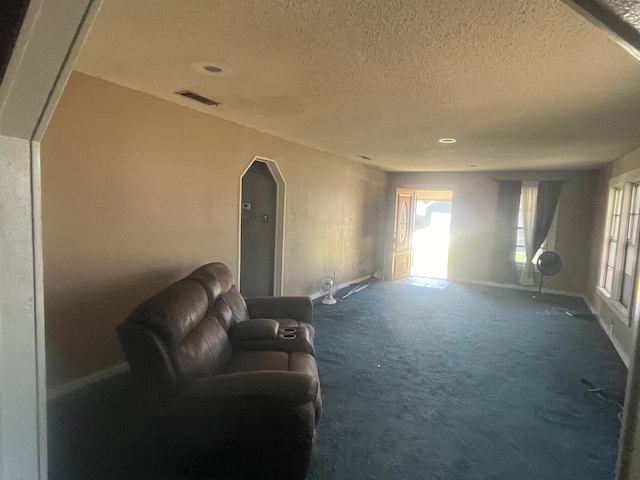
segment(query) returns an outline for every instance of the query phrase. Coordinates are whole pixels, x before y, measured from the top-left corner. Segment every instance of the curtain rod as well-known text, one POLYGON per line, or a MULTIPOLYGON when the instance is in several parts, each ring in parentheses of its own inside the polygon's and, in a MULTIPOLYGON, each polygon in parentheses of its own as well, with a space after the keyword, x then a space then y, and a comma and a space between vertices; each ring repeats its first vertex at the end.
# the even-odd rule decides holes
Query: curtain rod
POLYGON ((514 178, 516 179, 506 178, 493 178, 491 179, 497 182, 504 181, 517 181, 521 182, 528 181, 550 181, 562 183, 566 183, 574 180, 576 180, 572 178, 570 179, 557 180, 537 179, 522 179, 514 178))

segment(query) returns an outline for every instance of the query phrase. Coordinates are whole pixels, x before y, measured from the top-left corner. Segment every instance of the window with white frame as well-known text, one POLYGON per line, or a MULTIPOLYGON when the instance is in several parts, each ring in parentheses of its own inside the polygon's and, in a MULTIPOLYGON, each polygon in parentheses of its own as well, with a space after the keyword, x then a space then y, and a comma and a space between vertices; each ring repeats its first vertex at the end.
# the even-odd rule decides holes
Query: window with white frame
POLYGON ((622 196, 623 192, 622 188, 614 188, 610 190, 609 200, 610 204, 610 214, 608 234, 605 240, 607 243, 605 250, 606 260, 604 267, 602 286, 609 294, 613 294, 613 284, 616 271, 616 263, 621 222, 622 204, 622 196))
POLYGON ((621 282, 621 292, 620 301, 627 309, 631 306, 634 278, 638 249, 638 219, 640 212, 640 197, 639 193, 640 184, 633 184, 631 192, 630 206, 627 226, 627 231, 624 256, 623 272, 621 282))
MULTIPOLYGON (((519 206, 517 229, 516 230, 516 248, 515 259, 519 269, 526 261, 526 254, 524 232, 524 217, 522 203, 522 197, 519 206)), ((534 256, 533 263, 535 264, 540 254, 547 250, 553 250, 555 247, 555 242, 557 227, 557 208, 551 225, 549 231, 545 240, 534 256)))
POLYGON ((600 287, 606 294, 606 298, 622 311, 629 322, 634 301, 635 284, 637 272, 640 226, 640 182, 632 183, 615 184, 610 188, 607 215, 607 227, 603 247, 602 265, 600 275, 600 287))

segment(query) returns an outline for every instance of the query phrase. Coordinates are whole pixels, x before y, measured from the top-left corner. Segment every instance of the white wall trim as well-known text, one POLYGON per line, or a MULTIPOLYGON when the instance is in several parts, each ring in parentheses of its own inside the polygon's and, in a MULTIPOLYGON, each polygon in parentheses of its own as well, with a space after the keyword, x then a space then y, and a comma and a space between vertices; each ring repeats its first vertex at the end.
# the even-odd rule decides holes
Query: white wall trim
POLYGON ((602 328, 606 333, 617 352, 623 362, 628 369, 630 364, 630 359, 629 355, 625 352, 624 348, 613 334, 613 324, 608 324, 598 315, 589 307, 594 314, 598 320, 602 328))
POLYGON ((591 312, 598 320, 600 325, 607 335, 617 352, 623 362, 627 368, 629 368, 630 362, 630 356, 625 350, 622 345, 619 341, 613 334, 613 323, 608 323, 599 315, 598 310, 589 299, 585 294, 582 297, 591 312))
MULTIPOLYGON (((364 281, 371 278, 371 275, 367 275, 350 281, 339 284, 336 290, 336 291, 341 289, 364 281)), ((314 300, 323 296, 320 292, 317 292, 308 296, 311 298, 309 299, 314 300)))
POLYGON ((128 371, 129 369, 128 363, 125 362, 92 374, 55 387, 49 388, 47 392, 47 400, 51 401, 55 400, 72 392, 78 390, 87 386, 107 379, 117 374, 128 371))
POLYGON ((586 304, 589 309, 594 316, 599 317, 597 310, 593 304, 590 300, 587 295, 582 295, 582 297, 586 304))
POLYGON ((600 299, 609 309, 614 314, 618 321, 626 327, 631 327, 631 320, 630 316, 629 311, 625 310, 624 305, 620 301, 612 299, 609 293, 600 286, 596 286, 596 294, 600 299))
POLYGON ((258 156, 254 156, 250 163, 245 168, 240 175, 239 184, 238 223, 238 268, 236 277, 236 285, 239 290, 241 287, 241 259, 242 255, 241 248, 241 241, 242 227, 241 223, 242 213, 242 181, 244 176, 250 168, 256 162, 261 162, 266 164, 276 184, 277 189, 276 193, 277 197, 276 210, 276 231, 274 265, 274 296, 280 296, 284 295, 284 255, 285 233, 286 197, 286 182, 275 160, 266 157, 258 156))
POLYGON ((2 224, 12 233, 0 239, 0 261, 11 283, 0 285, 0 303, 2 307, 0 318, 0 446, 0 480, 18 478, 46 480, 48 475, 47 442, 46 369, 42 262, 40 189, 40 157, 39 142, 58 101, 81 46, 103 0, 75 0, 71 2, 56 0, 31 0, 0 86, 0 176, 2 180, 2 224))
MULTIPOLYGON (((538 292, 538 287, 509 284, 504 284, 491 281, 478 280, 459 278, 448 278, 447 281, 452 282, 474 284, 502 288, 520 290, 528 291, 536 293, 538 292)), ((575 292, 543 288, 542 294, 547 293, 561 295, 584 298, 583 294, 575 292)))

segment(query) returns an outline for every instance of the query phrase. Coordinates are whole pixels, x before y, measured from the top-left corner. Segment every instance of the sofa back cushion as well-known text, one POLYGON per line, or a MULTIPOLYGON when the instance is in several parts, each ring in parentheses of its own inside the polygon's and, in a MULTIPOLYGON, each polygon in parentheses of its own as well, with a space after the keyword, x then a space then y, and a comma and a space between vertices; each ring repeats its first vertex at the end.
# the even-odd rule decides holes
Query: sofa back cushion
POLYGON ((182 279, 140 305, 131 315, 127 321, 150 329, 160 340, 163 345, 175 371, 178 381, 185 381, 216 373, 224 368, 231 354, 231 345, 225 330, 208 308, 209 304, 207 293, 198 281, 190 279, 182 279))
POLYGON ((193 272, 187 279, 191 279, 200 283, 207 293, 210 311, 216 316, 223 328, 227 331, 234 325, 249 318, 247 307, 244 299, 235 286, 233 276, 228 267, 222 263, 217 262, 204 265, 193 272))

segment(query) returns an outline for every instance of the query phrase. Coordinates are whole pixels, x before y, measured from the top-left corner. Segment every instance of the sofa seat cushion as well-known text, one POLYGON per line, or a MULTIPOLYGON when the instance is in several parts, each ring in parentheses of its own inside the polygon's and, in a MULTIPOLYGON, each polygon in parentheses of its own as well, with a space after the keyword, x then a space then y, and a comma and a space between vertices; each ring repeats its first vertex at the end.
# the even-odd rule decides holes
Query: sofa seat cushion
POLYGON ((247 320, 236 324, 231 327, 228 332, 229 337, 232 342, 237 341, 273 340, 275 340, 278 336, 279 323, 272 319, 255 319, 253 320, 247 320))
POLYGON ((236 373, 262 371, 270 370, 275 371, 289 371, 303 373, 318 378, 318 373, 315 359, 310 354, 298 352, 289 353, 277 351, 241 351, 233 353, 223 373, 236 373))
MULTIPOLYGON (((318 380, 319 376, 316 362, 313 356, 307 353, 297 352, 289 353, 277 351, 242 351, 233 353, 224 372, 226 374, 251 372, 268 371, 283 371, 294 372, 310 376, 318 380)), ((315 401, 308 412, 313 420, 313 425, 316 426, 320 419, 322 410, 321 390, 319 384, 315 401)))
POLYGON ((189 435, 201 433, 205 437, 211 437, 211 441, 218 439, 251 438, 290 438, 294 440, 310 440, 321 415, 321 395, 315 359, 309 354, 297 352, 289 353, 274 351, 270 352, 234 352, 224 372, 187 383, 179 390, 175 406, 170 412, 172 433, 182 430, 189 435))
POLYGON ((287 371, 289 364, 289 354, 285 352, 273 351, 240 351, 232 354, 223 372, 224 373, 236 373, 252 371, 274 370, 279 371, 287 371))

